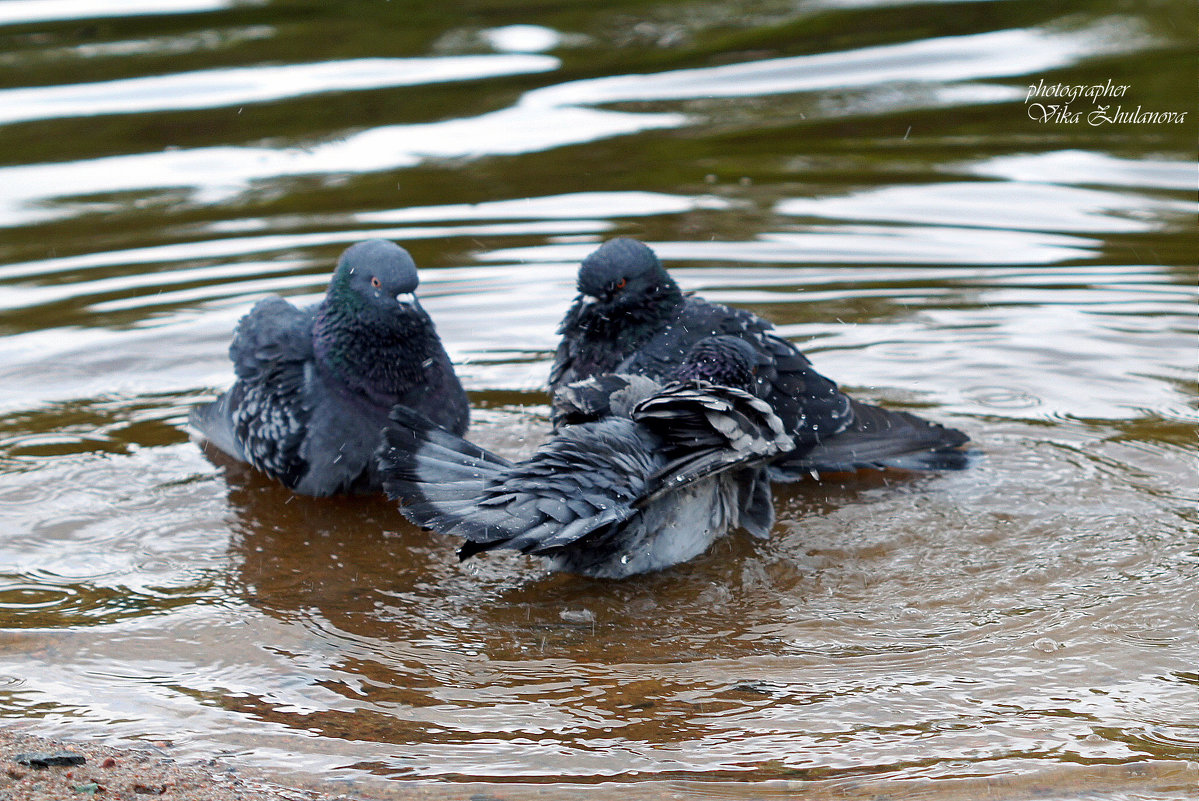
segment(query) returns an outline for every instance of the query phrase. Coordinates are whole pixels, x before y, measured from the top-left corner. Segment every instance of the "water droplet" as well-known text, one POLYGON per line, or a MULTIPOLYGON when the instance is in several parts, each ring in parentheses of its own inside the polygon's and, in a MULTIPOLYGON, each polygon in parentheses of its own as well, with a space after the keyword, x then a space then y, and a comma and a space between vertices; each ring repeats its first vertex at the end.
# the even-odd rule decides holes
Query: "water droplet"
POLYGON ((574 610, 568 609, 560 611, 559 616, 564 622, 579 624, 590 624, 595 622, 596 618, 595 614, 589 609, 582 609, 574 610))

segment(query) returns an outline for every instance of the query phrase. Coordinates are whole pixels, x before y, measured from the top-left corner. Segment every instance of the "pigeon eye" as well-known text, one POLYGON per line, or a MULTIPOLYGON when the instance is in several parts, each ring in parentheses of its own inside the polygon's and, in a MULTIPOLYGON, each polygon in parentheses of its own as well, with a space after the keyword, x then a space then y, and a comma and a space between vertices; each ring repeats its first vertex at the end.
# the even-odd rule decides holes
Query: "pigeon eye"
POLYGON ((622 289, 626 286, 627 280, 622 277, 617 283, 616 281, 615 287, 617 290, 622 289))
POLYGON ((376 276, 371 278, 371 285, 376 288, 381 288, 382 284, 380 279, 376 276))

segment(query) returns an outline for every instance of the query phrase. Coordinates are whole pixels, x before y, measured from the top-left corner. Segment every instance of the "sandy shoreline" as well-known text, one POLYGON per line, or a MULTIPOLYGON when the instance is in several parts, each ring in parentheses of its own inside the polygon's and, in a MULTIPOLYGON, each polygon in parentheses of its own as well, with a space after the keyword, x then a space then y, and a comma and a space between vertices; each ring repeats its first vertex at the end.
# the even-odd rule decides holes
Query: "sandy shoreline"
POLYGON ((334 795, 313 790, 283 787, 245 770, 228 765, 217 760, 187 764, 173 760, 165 749, 123 749, 72 741, 45 739, 0 726, 0 801, 58 801, 93 798, 108 801, 146 801, 157 798, 179 801, 351 801, 370 801, 369 797, 355 793, 334 795), (46 754, 76 755, 86 760, 83 764, 37 768, 17 761, 24 755, 42 755, 46 754))
POLYGON ((10 722, 0 725, 0 801, 151 801, 158 798, 167 801, 480 801, 504 801, 513 797, 529 801, 576 801, 581 798, 597 801, 625 801, 627 795, 623 791, 614 796, 586 786, 567 789, 564 785, 449 783, 430 781, 415 783, 390 781, 364 782, 331 776, 332 790, 310 777, 282 777, 251 767, 235 765, 221 759, 174 759, 169 744, 144 743, 136 747, 115 747, 64 739, 53 739, 26 733, 10 722), (17 761, 29 755, 83 757, 83 764, 39 768, 17 761))

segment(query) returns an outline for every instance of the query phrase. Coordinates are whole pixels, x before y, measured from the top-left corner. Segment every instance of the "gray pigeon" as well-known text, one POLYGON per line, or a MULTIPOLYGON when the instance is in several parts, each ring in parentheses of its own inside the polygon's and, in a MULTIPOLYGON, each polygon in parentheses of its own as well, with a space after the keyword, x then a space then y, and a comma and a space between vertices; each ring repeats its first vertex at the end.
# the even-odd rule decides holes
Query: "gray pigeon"
POLYGON ((194 408, 189 422, 220 450, 270 475, 301 494, 317 496, 381 490, 374 454, 391 407, 400 403, 422 411, 436 423, 460 435, 467 429, 468 400, 430 319, 413 294, 419 282, 416 268, 407 251, 392 242, 376 239, 354 244, 342 254, 323 302, 302 310, 276 295, 260 301, 238 323, 229 352, 237 378, 232 388, 213 402, 194 408))
POLYGON ((965 434, 904 412, 890 411, 851 399, 830 380, 816 372, 807 358, 792 344, 775 334, 772 324, 754 314, 683 294, 649 247, 629 238, 613 238, 583 260, 577 280, 579 294, 560 325, 561 339, 550 374, 550 389, 555 394, 579 379, 611 373, 644 375, 659 381, 671 374, 698 340, 715 335, 730 335, 745 341, 754 349, 756 374, 752 392, 769 403, 796 444, 794 450, 773 461, 770 474, 774 480, 794 480, 809 473, 886 467, 921 470, 958 469, 968 466, 968 453, 960 448, 969 440, 965 434))
POLYGON ((378 458, 387 495, 404 503, 400 510, 417 525, 466 538, 460 558, 500 547, 548 558, 551 568, 602 578, 618 578, 663 569, 696 557, 725 532, 740 526, 757 536, 766 537, 774 521, 769 482, 762 463, 793 446, 769 405, 744 390, 752 381, 753 350, 735 338, 723 337, 699 342, 666 387, 642 376, 601 375, 562 388, 553 401, 562 428, 529 459, 515 464, 437 427, 419 413, 396 406, 378 458))

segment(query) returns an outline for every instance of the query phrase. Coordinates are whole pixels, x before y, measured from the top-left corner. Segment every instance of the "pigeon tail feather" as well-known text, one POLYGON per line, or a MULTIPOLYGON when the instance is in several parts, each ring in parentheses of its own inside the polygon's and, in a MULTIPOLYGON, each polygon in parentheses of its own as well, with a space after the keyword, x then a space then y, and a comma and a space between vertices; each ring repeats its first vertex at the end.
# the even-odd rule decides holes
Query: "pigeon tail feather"
POLYGON ((970 465, 975 452, 961 448, 970 438, 961 431, 928 421, 907 412, 889 410, 851 399, 854 418, 848 427, 811 448, 777 460, 772 466, 772 479, 792 481, 814 472, 850 472, 862 469, 893 469, 923 471, 964 469, 970 465))

